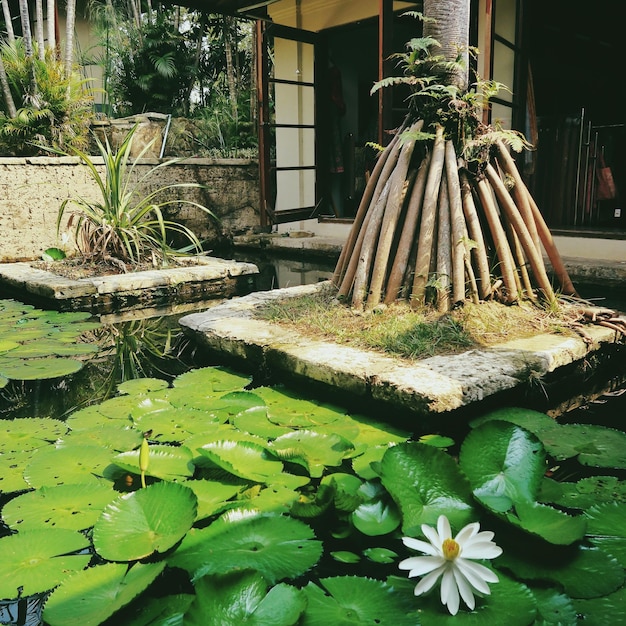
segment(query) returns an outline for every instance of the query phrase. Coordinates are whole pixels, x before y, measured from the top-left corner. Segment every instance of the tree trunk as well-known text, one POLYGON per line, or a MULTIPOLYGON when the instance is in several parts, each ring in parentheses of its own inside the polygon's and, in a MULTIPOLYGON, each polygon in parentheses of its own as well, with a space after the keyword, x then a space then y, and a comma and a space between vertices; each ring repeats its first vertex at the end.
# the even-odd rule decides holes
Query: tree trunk
POLYGON ((12 17, 10 12, 10 8, 7 0, 1 0, 6 30, 7 28, 7 40, 10 45, 13 45, 15 42, 15 36, 12 23, 12 17))
POLYGON ((226 62, 226 66, 227 82, 233 118, 236 121, 238 117, 236 77, 235 74, 235 66, 233 60, 233 50, 231 33, 233 28, 234 18, 230 17, 224 16, 223 21, 223 33, 226 62))
POLYGON ((35 6, 36 16, 35 27, 36 25, 36 38, 38 49, 38 58, 43 61, 45 57, 44 28, 43 23, 44 19, 43 14, 43 0, 36 0, 35 6))
POLYGON ((56 22, 56 13, 55 0, 47 0, 47 7, 46 11, 47 23, 47 45, 50 50, 54 50, 56 47, 56 36, 55 32, 56 22))
POLYGON ((67 78, 71 75, 73 67, 74 32, 75 28, 76 6, 76 0, 67 0, 66 11, 66 31, 65 54, 65 71, 67 78))
POLYGON ((17 112, 16 108, 11 92, 6 71, 1 55, 0 56, 0 82, 9 117, 14 118, 17 116, 17 112))
POLYGON ((448 61, 454 61, 460 56, 463 60, 464 69, 460 69, 449 77, 450 82, 465 91, 468 85, 469 59, 468 50, 469 46, 470 0, 424 0, 424 14, 427 18, 424 23, 423 32, 424 36, 430 36, 439 42, 440 48, 435 50, 433 54, 442 54, 448 61))
POLYGON ((31 105, 37 109, 39 105, 38 91, 35 69, 33 61, 33 50, 32 35, 30 25, 30 17, 28 5, 28 0, 19 0, 20 15, 24 45, 26 59, 30 66, 29 75, 29 83, 27 91, 24 97, 25 103, 31 105))

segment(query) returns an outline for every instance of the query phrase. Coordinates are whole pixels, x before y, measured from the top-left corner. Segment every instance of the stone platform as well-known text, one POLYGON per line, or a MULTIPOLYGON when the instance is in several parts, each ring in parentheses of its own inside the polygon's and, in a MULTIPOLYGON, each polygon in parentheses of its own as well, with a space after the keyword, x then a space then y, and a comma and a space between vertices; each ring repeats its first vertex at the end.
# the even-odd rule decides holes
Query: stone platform
POLYGON ((254 276, 259 272, 255 264, 210 257, 193 257, 184 265, 170 268, 72 280, 42 269, 32 267, 27 263, 14 263, 0 264, 0 298, 15 298, 41 307, 64 311, 83 310, 98 314, 163 305, 196 302, 217 298, 224 298, 250 293, 254 287, 254 276))
MULTIPOLYGON (((424 416, 434 416, 454 411, 490 398, 503 398, 508 393, 542 381, 550 373, 563 372, 566 377, 572 374, 568 367, 579 363, 583 368, 592 354, 598 354, 605 350, 618 349, 616 332, 600 326, 590 325, 584 329, 592 340, 588 343, 578 336, 544 334, 525 339, 517 339, 488 348, 470 350, 464 353, 448 356, 436 356, 412 362, 373 352, 304 337, 292 330, 254 317, 254 311, 271 300, 314 293, 318 290, 329 288, 331 284, 326 283, 255 293, 223 303, 206 311, 185 316, 179 319, 184 331, 205 349, 239 363, 285 377, 314 381, 350 394, 365 402, 380 402, 424 416)), ((564 380, 570 395, 581 392, 574 378, 564 380)))

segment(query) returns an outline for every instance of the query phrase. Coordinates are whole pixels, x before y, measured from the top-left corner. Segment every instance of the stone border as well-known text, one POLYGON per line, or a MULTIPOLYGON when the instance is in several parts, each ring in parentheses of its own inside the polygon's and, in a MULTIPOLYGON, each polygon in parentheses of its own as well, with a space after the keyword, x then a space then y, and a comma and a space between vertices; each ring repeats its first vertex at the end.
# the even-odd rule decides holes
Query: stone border
POLYGON ((461 408, 503 391, 508 391, 567 365, 581 360, 604 345, 616 342, 616 333, 610 329, 591 325, 585 329, 592 341, 588 346, 581 338, 544 334, 525 339, 518 339, 489 348, 450 356, 436 356, 411 363, 373 352, 304 337, 293 330, 255 318, 255 310, 270 301, 314 293, 331 287, 329 282, 315 284, 255 293, 223 303, 204 312, 184 316, 179 321, 185 332, 205 348, 271 371, 313 380, 367 399, 378 400, 425 415, 439 414, 461 408))
POLYGON ((0 285, 3 289, 2 297, 10 296, 61 311, 76 310, 86 310, 95 313, 102 313, 186 302, 193 302, 248 293, 254 288, 254 277, 258 272, 257 265, 210 257, 195 257, 191 261, 180 267, 72 280, 47 271, 31 267, 28 263, 18 263, 0 264, 0 285))

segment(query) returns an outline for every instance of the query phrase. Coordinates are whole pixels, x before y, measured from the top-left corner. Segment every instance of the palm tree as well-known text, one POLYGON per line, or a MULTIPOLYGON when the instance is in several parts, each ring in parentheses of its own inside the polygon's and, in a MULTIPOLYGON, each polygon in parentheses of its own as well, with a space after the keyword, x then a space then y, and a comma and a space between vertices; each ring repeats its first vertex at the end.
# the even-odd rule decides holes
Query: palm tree
POLYGON ((66 11, 66 30, 65 53, 64 60, 65 58, 65 71, 67 76, 71 75, 73 67, 74 30, 75 28, 76 6, 76 0, 67 0, 66 11))
POLYGON ((0 83, 2 87, 3 96, 5 100, 9 117, 14 118, 17 116, 17 111, 12 95, 5 67, 1 55, 0 56, 0 83))
POLYGON ((370 177, 350 233, 333 276, 341 297, 349 300, 354 308, 374 308, 406 297, 413 307, 434 300, 439 310, 446 311, 467 301, 495 299, 512 304, 520 299, 555 301, 555 295, 543 262, 541 245, 546 251, 565 294, 576 294, 542 217, 519 174, 508 148, 522 149, 524 142, 517 134, 482 125, 483 100, 494 88, 488 82, 468 92, 469 0, 424 0, 424 15, 414 14, 424 20, 424 36, 410 41, 405 54, 397 55, 404 63, 405 75, 382 80, 379 88, 405 82, 412 88, 411 109, 402 127, 378 159, 370 177))
POLYGON ((7 31, 7 39, 9 44, 13 44, 15 41, 15 36, 12 23, 12 18, 9 5, 7 0, 1 0, 5 24, 7 31))

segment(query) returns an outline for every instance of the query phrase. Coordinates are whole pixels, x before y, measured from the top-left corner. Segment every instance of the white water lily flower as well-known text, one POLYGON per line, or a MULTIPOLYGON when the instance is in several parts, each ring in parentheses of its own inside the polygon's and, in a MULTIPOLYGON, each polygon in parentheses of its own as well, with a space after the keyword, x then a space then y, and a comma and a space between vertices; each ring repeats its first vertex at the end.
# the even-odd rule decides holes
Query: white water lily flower
POLYGON ((489 531, 478 532, 480 527, 478 523, 467 524, 453 539, 449 522, 445 515, 440 515, 437 524, 437 530, 425 524, 421 526, 422 531, 429 543, 405 536, 402 541, 407 547, 420 551, 427 555, 407 558, 399 563, 399 569, 409 570, 408 577, 423 576, 413 592, 418 596, 431 591, 441 576, 441 601, 453 616, 458 612, 461 597, 470 610, 475 609, 474 591, 488 596, 491 592, 487 583, 498 583, 498 578, 494 572, 481 564, 475 563, 470 559, 492 559, 502 554, 502 549, 493 542, 494 533, 489 531))

